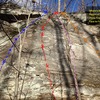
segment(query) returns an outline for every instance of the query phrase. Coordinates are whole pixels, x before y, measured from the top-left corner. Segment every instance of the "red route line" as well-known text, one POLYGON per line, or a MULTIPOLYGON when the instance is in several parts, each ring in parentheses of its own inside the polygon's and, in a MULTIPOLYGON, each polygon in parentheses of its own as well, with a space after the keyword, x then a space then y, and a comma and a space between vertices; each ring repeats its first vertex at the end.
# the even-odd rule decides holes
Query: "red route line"
POLYGON ((58 12, 54 12, 54 14, 49 18, 48 19, 45 24, 41 26, 42 31, 41 34, 41 44, 42 42, 41 47, 43 52, 45 63, 46 61, 46 69, 48 74, 48 78, 50 86, 50 87, 52 90, 52 94, 54 98, 54 100, 56 100, 56 98, 54 94, 54 90, 52 86, 53 86, 52 81, 50 75, 49 64, 47 63, 46 54, 44 48, 44 41, 43 43, 44 32, 43 32, 45 28, 45 27, 49 22, 49 21, 54 15, 59 14, 58 12))

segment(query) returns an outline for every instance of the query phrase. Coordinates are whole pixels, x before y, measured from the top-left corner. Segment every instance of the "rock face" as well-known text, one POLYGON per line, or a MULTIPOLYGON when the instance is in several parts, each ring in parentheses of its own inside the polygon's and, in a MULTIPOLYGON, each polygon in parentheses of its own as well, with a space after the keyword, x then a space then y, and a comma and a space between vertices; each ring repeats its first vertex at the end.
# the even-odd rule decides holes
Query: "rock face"
MULTIPOLYGON (((13 51, 7 60, 7 62, 3 67, 0 73, 1 78, 0 81, 0 100, 11 100, 11 99, 15 100, 15 92, 16 88, 18 89, 17 94, 17 100, 55 100, 53 97, 52 93, 54 90, 54 95, 56 99, 57 100, 76 100, 75 86, 74 82, 73 69, 76 71, 76 75, 78 83, 79 90, 81 98, 81 100, 100 100, 100 52, 99 54, 100 47, 99 49, 100 44, 98 40, 94 34, 98 34, 100 31, 97 26, 92 26, 92 29, 90 26, 83 23, 80 23, 72 18, 69 22, 67 21, 66 16, 61 18, 58 14, 59 20, 56 15, 50 20, 45 16, 39 23, 38 25, 34 25, 30 27, 27 31, 27 35, 24 42, 21 56, 20 65, 20 69, 18 69, 19 64, 18 61, 18 53, 15 49, 13 51), (45 25, 44 30, 40 27, 44 25, 45 25), (18 78, 18 85, 16 85, 17 80, 18 78), (44 49, 40 47, 44 45, 44 49), (19 72, 18 76, 17 77, 17 73, 19 72), (40 33, 42 33, 43 31, 44 35, 40 33), (50 87, 50 83, 52 83, 51 85, 50 87), (42 35, 43 37, 40 36, 42 35), (49 72, 48 70, 49 67, 49 72)), ((16 46, 19 47, 19 42, 17 42, 16 46)), ((22 38, 23 36, 25 34, 22 34, 22 38)), ((1 57, 3 56, 0 53, 1 57)))

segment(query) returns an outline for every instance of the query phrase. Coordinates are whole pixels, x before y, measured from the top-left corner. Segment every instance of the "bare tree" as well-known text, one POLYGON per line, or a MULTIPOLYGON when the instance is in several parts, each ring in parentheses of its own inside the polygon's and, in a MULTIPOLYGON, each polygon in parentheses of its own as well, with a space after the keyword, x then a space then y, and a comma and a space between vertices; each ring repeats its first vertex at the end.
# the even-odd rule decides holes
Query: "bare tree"
POLYGON ((96 6, 96 0, 93 0, 92 5, 92 6, 96 6))
POLYGON ((85 1, 83 0, 81 0, 81 3, 78 3, 78 11, 80 12, 84 12, 85 10, 85 1))
POLYGON ((58 12, 60 12, 60 0, 58 0, 58 12))
POLYGON ((43 8, 41 6, 42 0, 39 0, 40 10, 43 8))
POLYGON ((67 0, 64 0, 64 11, 66 11, 66 6, 67 0))
POLYGON ((83 13, 85 9, 85 4, 84 0, 82 0, 82 9, 83 13))

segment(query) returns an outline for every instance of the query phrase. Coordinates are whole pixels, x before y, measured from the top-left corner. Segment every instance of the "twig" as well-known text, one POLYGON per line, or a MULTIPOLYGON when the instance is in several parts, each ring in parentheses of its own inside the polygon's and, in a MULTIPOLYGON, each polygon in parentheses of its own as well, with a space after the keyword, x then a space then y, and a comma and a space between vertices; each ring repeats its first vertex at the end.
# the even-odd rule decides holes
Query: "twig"
POLYGON ((7 34, 2 25, 1 26, 4 32, 11 42, 15 47, 18 52, 19 52, 18 48, 16 46, 8 34, 7 34))

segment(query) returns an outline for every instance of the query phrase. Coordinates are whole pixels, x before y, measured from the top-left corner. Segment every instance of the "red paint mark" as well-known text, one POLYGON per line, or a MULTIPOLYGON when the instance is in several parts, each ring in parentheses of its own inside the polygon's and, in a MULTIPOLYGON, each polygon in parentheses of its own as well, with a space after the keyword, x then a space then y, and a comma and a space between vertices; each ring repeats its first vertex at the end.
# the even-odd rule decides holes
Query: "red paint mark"
POLYGON ((49 77, 50 84, 51 90, 52 88, 52 82, 50 78, 49 77))
POLYGON ((50 79, 50 75, 49 66, 46 62, 46 68, 48 73, 50 84, 51 89, 52 87, 52 80, 50 79))
POLYGON ((42 51, 44 48, 44 44, 41 45, 42 51))
POLYGON ((52 91, 52 94, 54 98, 54 100, 56 100, 54 93, 54 91, 52 91))
POLYGON ((46 62, 46 67, 48 70, 49 66, 46 62))
POLYGON ((44 44, 42 44, 41 47, 43 52, 44 58, 45 62, 46 60, 46 55, 44 49, 44 44))
POLYGON ((44 30, 44 26, 42 26, 41 29, 44 30))
POLYGON ((42 38, 44 36, 44 32, 42 32, 41 35, 42 38))
POLYGON ((59 12, 54 12, 54 15, 59 14, 59 12))

